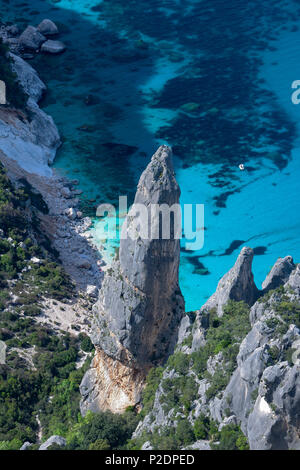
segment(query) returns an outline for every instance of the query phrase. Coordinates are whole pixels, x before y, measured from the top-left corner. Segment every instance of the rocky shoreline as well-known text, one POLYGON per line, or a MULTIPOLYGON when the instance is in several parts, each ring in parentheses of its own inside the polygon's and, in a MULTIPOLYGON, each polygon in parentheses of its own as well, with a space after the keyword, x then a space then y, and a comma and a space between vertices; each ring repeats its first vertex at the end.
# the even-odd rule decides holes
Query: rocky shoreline
MULTIPOLYGON (((59 252, 62 263, 66 271, 75 282, 78 289, 95 299, 102 280, 103 276, 101 268, 103 263, 98 252, 91 242, 91 236, 88 230, 92 223, 91 219, 83 216, 79 208, 79 201, 78 196, 80 192, 76 187, 79 181, 70 181, 59 176, 49 165, 53 162, 57 150, 61 144, 60 137, 52 118, 39 108, 38 103, 46 90, 46 86, 40 79, 37 73, 23 58, 28 47, 24 47, 23 34, 17 40, 11 40, 17 35, 17 27, 1 25, 0 36, 10 47, 9 55, 12 60, 12 68, 24 91, 28 96, 27 106, 28 114, 8 107, 0 107, 0 160, 6 168, 10 179, 19 186, 19 180, 26 180, 37 192, 41 194, 50 211, 46 214, 40 213, 41 226, 45 231, 52 242, 54 248, 59 252)), ((45 20, 36 28, 52 36, 51 30, 56 26, 49 20, 45 20)))
POLYGON ((48 19, 44 19, 37 27, 29 25, 21 34, 17 25, 12 25, 8 26, 4 24, 0 25, 0 36, 5 44, 7 44, 12 52, 23 57, 25 59, 29 59, 33 58, 35 54, 40 53, 59 54, 65 51, 66 47, 64 43, 56 39, 59 34, 59 30, 56 24, 48 19))

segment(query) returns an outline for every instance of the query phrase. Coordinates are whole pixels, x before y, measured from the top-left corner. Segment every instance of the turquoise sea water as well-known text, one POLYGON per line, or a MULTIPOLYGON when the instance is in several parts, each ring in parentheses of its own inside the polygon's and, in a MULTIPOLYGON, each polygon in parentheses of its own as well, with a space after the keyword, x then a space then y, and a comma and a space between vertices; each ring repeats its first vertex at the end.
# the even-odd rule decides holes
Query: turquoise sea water
MULTIPOLYGON (((48 86, 48 92, 41 106, 55 119, 63 139, 54 167, 71 178, 79 179, 83 192, 82 203, 86 213, 94 217, 96 205, 103 202, 116 203, 119 195, 127 195, 132 202, 138 177, 159 144, 166 143, 173 147, 177 177, 182 191, 181 203, 205 203, 205 241, 203 249, 198 252, 182 251, 180 279, 188 310, 198 309, 214 291, 221 276, 233 265, 241 247, 246 244, 255 249, 254 272, 256 281, 259 286, 277 257, 289 254, 299 261, 300 203, 299 198, 300 154, 299 127, 300 107, 291 103, 291 83, 300 78, 300 7, 296 1, 250 1, 232 0, 229 4, 223 0, 164 0, 160 1, 122 0, 12 0, 0 3, 1 19, 18 23, 22 27, 29 23, 36 24, 46 16, 57 22, 61 31, 60 39, 67 43, 67 52, 59 57, 38 56, 32 62, 48 86), (239 163, 245 164, 245 171, 239 171, 239 163)), ((106 259, 117 244, 97 242, 106 259)))

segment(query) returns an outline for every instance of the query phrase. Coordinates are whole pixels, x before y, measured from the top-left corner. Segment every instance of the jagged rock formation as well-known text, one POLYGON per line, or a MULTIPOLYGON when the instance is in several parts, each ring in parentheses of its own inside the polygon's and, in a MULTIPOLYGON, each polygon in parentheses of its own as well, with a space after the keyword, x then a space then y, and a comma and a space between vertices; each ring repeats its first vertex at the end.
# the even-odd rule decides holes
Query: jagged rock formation
MULTIPOLYGON (((244 248, 241 253, 235 266, 219 283, 217 291, 208 302, 197 314, 197 318, 193 325, 186 316, 182 320, 177 351, 185 353, 187 358, 204 347, 207 341, 206 333, 208 325, 206 320, 210 310, 224 305, 238 286, 241 290, 235 299, 247 301, 251 307, 249 332, 240 344, 236 360, 236 366, 225 385, 219 388, 217 393, 206 394, 216 373, 220 378, 227 373, 226 348, 207 359, 205 377, 198 377, 192 367, 192 359, 187 376, 193 379, 197 390, 196 397, 190 405, 190 412, 187 418, 192 425, 199 416, 203 414, 218 423, 220 429, 227 424, 239 425, 247 438, 251 449, 257 450, 300 449, 300 316, 300 266, 294 264, 290 256, 278 260, 264 282, 258 299, 254 302, 258 294, 251 273, 252 251, 244 248), (192 335, 191 347, 183 346, 192 335)), ((147 446, 151 448, 151 433, 156 432, 165 427, 176 427, 178 419, 185 416, 178 408, 165 411, 163 404, 164 383, 180 376, 178 372, 169 368, 163 372, 162 378, 156 392, 152 410, 139 425, 134 435, 135 439, 146 433, 147 446)))
POLYGON ((295 268, 292 257, 288 256, 284 258, 279 258, 264 281, 262 286, 264 293, 270 290, 275 289, 287 281, 291 273, 295 268))
MULTIPOLYGON (((291 356, 293 350, 299 349, 300 341, 300 331, 293 321, 298 323, 300 298, 299 294, 300 280, 298 265, 292 272, 285 284, 281 283, 284 288, 284 293, 280 294, 275 291, 268 300, 261 299, 253 305, 250 315, 252 322, 252 329, 241 344, 237 360, 238 366, 231 379, 225 391, 219 407, 221 414, 228 405, 232 413, 236 416, 249 440, 251 449, 259 450, 282 449, 300 449, 299 431, 300 427, 300 369, 291 356), (281 308, 288 310, 294 306, 295 312, 288 321, 284 313, 281 314, 281 308)), ((272 271, 276 271, 282 260, 278 260, 272 271)), ((293 264, 291 257, 287 257, 289 264, 293 264)))
MULTIPOLYGON (((235 264, 231 270, 222 277, 218 284, 216 291, 201 308, 197 316, 196 323, 197 327, 194 328, 193 345, 193 349, 197 349, 203 342, 203 328, 206 324, 206 316, 204 313, 215 308, 219 317, 223 316, 223 308, 229 300, 239 301, 243 301, 251 307, 260 295, 259 289, 255 286, 252 270, 252 265, 254 253, 252 249, 248 247, 243 247, 239 255, 235 264)), ((182 340, 184 339, 184 329, 189 328, 190 324, 187 318, 184 318, 180 330, 181 330, 182 340)))
POLYGON ((230 300, 240 301, 242 300, 251 306, 255 302, 259 295, 259 291, 254 283, 252 269, 252 263, 254 254, 252 249, 248 247, 244 247, 241 251, 235 264, 231 270, 222 277, 218 284, 216 292, 214 293, 204 305, 201 310, 209 310, 215 307, 219 316, 222 316, 223 312, 223 306, 230 300))
MULTIPOLYGON (((136 223, 136 214, 132 208, 129 213, 123 227, 118 261, 114 262, 105 277, 98 302, 95 308, 95 321, 92 338, 97 350, 92 368, 85 377, 81 386, 82 399, 81 408, 83 413, 88 409, 109 409, 117 411, 137 402, 143 381, 149 369, 164 362, 175 346, 177 339, 177 330, 184 311, 184 301, 178 285, 178 273, 180 253, 180 239, 155 239, 148 237, 133 239, 132 230, 136 223)), ((140 178, 134 204, 143 204, 147 209, 150 225, 158 222, 151 218, 151 204, 166 204, 170 206, 179 202, 180 190, 173 171, 171 151, 168 147, 162 145, 153 156, 150 163, 140 178)))

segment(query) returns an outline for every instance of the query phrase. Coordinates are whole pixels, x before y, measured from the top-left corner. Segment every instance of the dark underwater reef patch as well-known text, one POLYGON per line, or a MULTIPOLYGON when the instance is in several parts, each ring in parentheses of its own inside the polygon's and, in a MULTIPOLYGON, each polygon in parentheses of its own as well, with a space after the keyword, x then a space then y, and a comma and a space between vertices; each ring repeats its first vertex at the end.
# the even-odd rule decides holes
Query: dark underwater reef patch
POLYGON ((190 256, 185 259, 194 267, 193 272, 193 274, 204 275, 208 275, 211 273, 199 259, 199 256, 190 256))
MULTIPOLYGON (((191 78, 182 76, 174 78, 167 83, 161 93, 154 97, 153 107, 175 109, 179 109, 186 103, 192 102, 199 103, 198 119, 180 111, 170 124, 158 130, 156 137, 170 142, 176 155, 183 159, 185 164, 189 166, 199 163, 224 163, 229 167, 236 167, 242 161, 261 160, 262 156, 269 158, 278 169, 282 170, 287 164, 290 157, 295 130, 294 126, 283 112, 274 106, 275 99, 272 94, 265 92, 257 82, 256 74, 258 69, 253 62, 240 56, 236 58, 235 64, 231 56, 220 60, 223 64, 219 69, 217 60, 199 61, 203 68, 202 77, 191 78), (277 152, 262 151, 272 144, 277 146, 277 152), (260 100, 269 107, 267 112, 260 107, 260 100), (228 70, 226 75, 226 62, 228 70), (285 131, 281 132, 284 127, 285 131)), ((230 172, 222 171, 222 180, 218 174, 211 178, 211 184, 218 187, 228 185, 228 178, 232 181, 230 172)), ((255 171, 252 165, 251 171, 255 171)))
POLYGON ((102 147, 104 152, 109 153, 111 157, 116 159, 121 158, 128 157, 132 155, 136 152, 137 152, 138 148, 134 146, 130 146, 125 144, 116 143, 108 142, 109 143, 104 143, 100 146, 102 147))
POLYGON ((230 196, 236 193, 238 193, 241 191, 238 189, 234 190, 225 192, 213 197, 213 199, 215 202, 216 207, 221 208, 225 208, 226 206, 226 202, 229 196, 230 196))
MULTIPOLYGON (((229 8, 224 7, 224 0, 191 4, 187 2, 182 16, 183 4, 179 6, 170 1, 152 2, 147 7, 141 1, 126 2, 119 0, 112 7, 110 2, 104 1, 101 8, 102 14, 114 28, 126 29, 129 35, 145 34, 159 41, 169 40, 175 54, 179 46, 184 47, 191 60, 190 65, 178 76, 168 81, 161 93, 154 93, 152 99, 153 107, 179 110, 178 116, 167 126, 159 128, 156 137, 165 140, 173 146, 175 154, 184 160, 183 167, 187 168, 198 163, 225 163, 232 167, 240 163, 254 159, 260 160, 262 156, 262 149, 275 142, 278 148, 277 157, 271 154, 267 155, 277 168, 282 170, 288 162, 295 130, 292 124, 282 112, 274 107, 274 95, 264 88, 264 83, 257 77, 261 63, 257 53, 265 49, 270 49, 269 41, 277 37, 283 21, 297 19, 297 11, 282 8, 284 2, 276 1, 271 5, 257 4, 255 9, 246 3, 242 4, 239 0, 233 0, 229 8), (279 134, 278 129, 284 127, 287 131, 279 134), (260 105, 267 105, 269 110, 260 109, 260 105), (230 27, 224 28, 226 21, 230 27), (201 57, 196 56, 201 51, 201 57), (263 21, 267 17, 269 22, 263 21)), ((223 172, 222 178, 211 178, 211 184, 216 187, 226 187, 232 182, 230 173, 223 172)), ((253 165, 249 171, 255 172, 253 165)))
MULTIPOLYGON (((215 250, 211 250, 205 254, 193 256, 188 256, 185 258, 199 270, 198 274, 209 274, 209 272, 200 260, 200 258, 216 257, 221 256, 229 256, 243 245, 248 244, 250 240, 233 240, 230 245, 223 253, 219 253, 215 250), (202 270, 204 272, 199 272, 202 270), (208 271, 207 273, 204 271, 208 271)), ((254 254, 257 255, 262 255, 266 254, 267 248, 266 246, 258 246, 253 248, 254 254)), ((187 254, 191 253, 182 246, 180 251, 187 254)))

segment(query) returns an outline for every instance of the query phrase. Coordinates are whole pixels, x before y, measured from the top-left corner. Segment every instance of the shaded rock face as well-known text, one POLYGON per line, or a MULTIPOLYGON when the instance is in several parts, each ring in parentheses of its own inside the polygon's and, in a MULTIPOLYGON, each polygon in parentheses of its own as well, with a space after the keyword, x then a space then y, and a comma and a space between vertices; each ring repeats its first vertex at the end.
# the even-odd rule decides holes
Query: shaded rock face
POLYGON ((244 247, 241 251, 239 256, 235 264, 231 270, 222 277, 218 284, 216 291, 204 305, 201 310, 209 310, 215 307, 219 316, 223 316, 223 306, 230 300, 239 301, 243 301, 252 306, 259 296, 259 291, 254 283, 252 271, 252 263, 254 254, 252 249, 248 247, 244 247))
POLYGON ((29 450, 30 448, 33 444, 27 441, 28 442, 26 442, 21 446, 20 450, 22 451, 29 450))
MULTIPOLYGON (((123 366, 128 367, 137 391, 150 368, 163 363, 173 350, 177 340, 178 327, 184 311, 184 301, 178 283, 178 275, 180 252, 180 241, 176 239, 135 238, 130 235, 136 220, 136 215, 132 207, 123 226, 118 261, 114 262, 105 277, 98 302, 95 307, 95 322, 93 328, 92 340, 101 356, 105 352, 107 362, 111 359, 118 362, 116 369, 123 373, 123 366), (138 376, 138 381, 134 378, 138 376)), ((166 204, 170 206, 179 202, 180 190, 174 175, 171 150, 163 145, 153 156, 150 163, 140 178, 134 203, 143 205, 147 208, 150 224, 155 223, 151 217, 151 204, 166 204)), ((124 407, 136 403, 138 393, 126 392, 127 402, 123 399, 124 407)), ((97 385, 102 395, 106 395, 104 381, 97 385)), ((104 397, 95 404, 90 406, 102 408, 104 397)), ((98 368, 105 367, 105 359, 98 368)), ((98 369, 97 376, 104 375, 98 369)), ((119 382, 115 376, 114 382, 119 382)), ((113 409, 110 405, 105 408, 113 409)), ((120 383, 120 388, 124 390, 120 383)))

